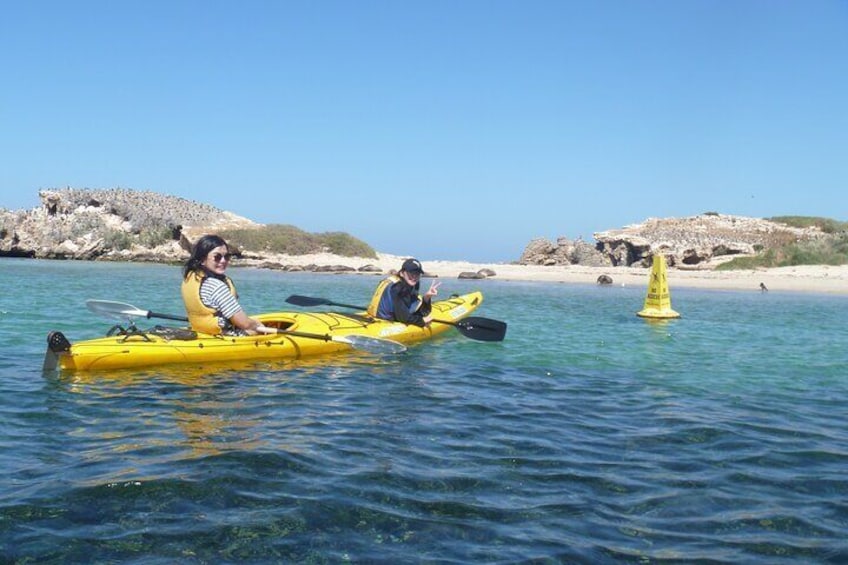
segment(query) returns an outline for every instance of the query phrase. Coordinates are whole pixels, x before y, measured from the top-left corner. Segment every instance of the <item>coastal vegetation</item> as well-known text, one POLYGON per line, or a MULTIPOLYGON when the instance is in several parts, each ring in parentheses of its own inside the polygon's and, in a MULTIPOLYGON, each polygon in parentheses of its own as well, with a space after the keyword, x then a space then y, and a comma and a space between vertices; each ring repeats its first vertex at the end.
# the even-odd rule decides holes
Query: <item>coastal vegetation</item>
POLYGON ((164 245, 175 239, 175 234, 179 233, 179 227, 165 224, 157 226, 154 225, 146 227, 134 232, 120 229, 105 227, 98 233, 102 234, 104 245, 108 248, 120 251, 132 249, 133 245, 138 244, 148 248, 155 248, 159 246, 164 245))
POLYGON ((838 234, 842 232, 848 231, 848 222, 840 221, 828 218, 805 216, 779 216, 777 217, 767 218, 768 220, 785 224, 790 226, 799 228, 816 227, 825 233, 832 234, 838 234))
POLYGON ((343 232, 308 233, 294 226, 278 224, 271 224, 256 228, 223 230, 218 233, 232 245, 239 249, 276 254, 300 255, 324 252, 347 257, 359 257, 378 258, 375 250, 366 243, 343 232))
POLYGON ((839 265, 848 264, 848 223, 827 218, 799 216, 779 216, 768 220, 800 228, 818 227, 827 236, 807 241, 788 242, 779 246, 759 249, 757 255, 746 257, 737 257, 717 267, 717 270, 749 269, 809 265, 839 265))

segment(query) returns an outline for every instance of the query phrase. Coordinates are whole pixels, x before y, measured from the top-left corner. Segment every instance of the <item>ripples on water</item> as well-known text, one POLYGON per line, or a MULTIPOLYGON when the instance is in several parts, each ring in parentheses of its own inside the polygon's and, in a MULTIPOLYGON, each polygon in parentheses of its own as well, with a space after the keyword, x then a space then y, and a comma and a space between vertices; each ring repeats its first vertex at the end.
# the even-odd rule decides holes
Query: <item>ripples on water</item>
MULTIPOLYGON (((74 340, 100 335, 110 325, 84 310, 85 298, 118 300, 162 312, 180 312, 177 268, 0 260, 0 283, 15 290, 0 298, 0 474, 0 539, 4 561, 30 562, 416 562, 461 563, 670 561, 755 562, 843 562, 848 560, 848 449, 846 349, 848 303, 844 297, 672 290, 674 305, 684 319, 653 325, 636 317, 645 289, 447 280, 441 289, 460 292, 481 287, 487 298, 479 314, 509 321, 507 340, 501 344, 473 342, 455 333, 396 357, 351 356, 292 363, 158 369, 44 378, 39 372, 47 330, 60 329, 74 340)), ((245 305, 253 312, 281 309, 288 293, 321 296, 347 303, 364 303, 376 279, 235 271, 245 305)))

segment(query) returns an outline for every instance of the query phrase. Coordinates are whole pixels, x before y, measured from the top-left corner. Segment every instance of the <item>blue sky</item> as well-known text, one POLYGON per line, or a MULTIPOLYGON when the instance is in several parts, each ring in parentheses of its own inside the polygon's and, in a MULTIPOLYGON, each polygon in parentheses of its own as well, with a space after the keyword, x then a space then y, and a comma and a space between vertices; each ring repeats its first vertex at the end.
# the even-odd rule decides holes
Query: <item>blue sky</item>
POLYGON ((211 204, 260 222, 290 224, 312 232, 346 231, 384 252, 430 259, 513 261, 533 238, 581 237, 655 217, 686 216, 710 211, 751 216, 812 215, 848 220, 844 196, 848 182, 848 1, 672 1, 462 0, 418 2, 390 1, 92 1, 32 2, 3 2, 0 34, 0 207, 15 209, 37 207, 39 189, 59 187, 149 189, 211 204))

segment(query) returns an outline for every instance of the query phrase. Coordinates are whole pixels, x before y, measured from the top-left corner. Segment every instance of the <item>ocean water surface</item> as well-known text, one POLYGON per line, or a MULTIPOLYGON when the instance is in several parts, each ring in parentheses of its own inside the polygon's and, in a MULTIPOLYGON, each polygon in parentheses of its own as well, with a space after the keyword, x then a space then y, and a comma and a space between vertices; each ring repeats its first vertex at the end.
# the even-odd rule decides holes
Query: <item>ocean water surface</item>
MULTIPOLYGON (((475 314, 509 322, 504 343, 475 342, 454 331, 395 356, 343 355, 320 359, 244 366, 166 367, 83 375, 43 375, 41 369, 48 331, 60 330, 73 341, 102 336, 112 324, 85 309, 86 298, 117 300, 146 310, 182 314, 179 267, 129 264, 0 259, 0 464, 0 561, 12 563, 259 563, 615 563, 619 562, 848 563, 848 296, 676 289, 670 273, 673 306, 684 318, 659 324, 637 318, 646 287, 445 280, 441 294, 481 289, 486 301, 475 314)), ((378 277, 296 274, 234 268, 230 270, 248 312, 297 309, 283 302, 290 293, 315 296, 350 304, 366 304, 378 277)))

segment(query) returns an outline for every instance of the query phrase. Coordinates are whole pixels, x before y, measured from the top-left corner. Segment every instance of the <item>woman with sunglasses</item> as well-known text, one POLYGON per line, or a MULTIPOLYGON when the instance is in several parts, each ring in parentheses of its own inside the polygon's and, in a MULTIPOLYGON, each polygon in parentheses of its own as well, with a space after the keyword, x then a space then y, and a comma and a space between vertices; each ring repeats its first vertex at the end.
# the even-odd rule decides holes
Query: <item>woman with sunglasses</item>
POLYGON ((261 333, 276 333, 275 329, 266 327, 258 321, 247 316, 238 301, 238 296, 233 282, 224 274, 231 256, 226 242, 218 235, 203 235, 193 246, 191 254, 184 267, 181 292, 191 326, 196 331, 214 335, 255 335, 261 333))

